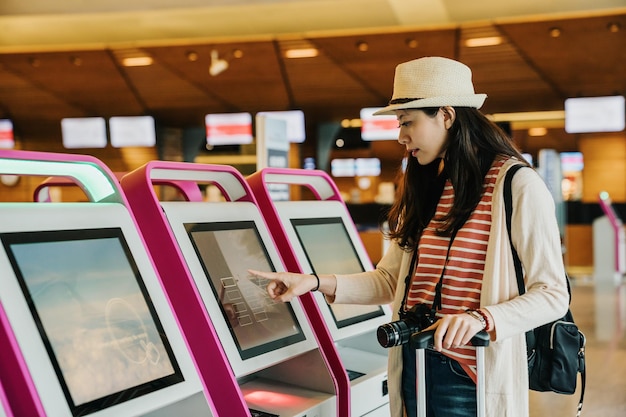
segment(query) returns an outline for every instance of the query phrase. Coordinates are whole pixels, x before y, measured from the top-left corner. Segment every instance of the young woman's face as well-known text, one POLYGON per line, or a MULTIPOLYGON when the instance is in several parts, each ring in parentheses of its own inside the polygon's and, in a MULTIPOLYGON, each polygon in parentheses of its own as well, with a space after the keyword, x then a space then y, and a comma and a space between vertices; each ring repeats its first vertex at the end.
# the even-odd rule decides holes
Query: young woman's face
POLYGON ((406 147, 407 151, 416 159, 420 165, 426 165, 438 158, 442 158, 445 154, 448 142, 448 130, 452 123, 454 114, 454 110, 450 108, 441 108, 433 118, 421 110, 398 110, 396 113, 400 128, 398 142, 406 147))

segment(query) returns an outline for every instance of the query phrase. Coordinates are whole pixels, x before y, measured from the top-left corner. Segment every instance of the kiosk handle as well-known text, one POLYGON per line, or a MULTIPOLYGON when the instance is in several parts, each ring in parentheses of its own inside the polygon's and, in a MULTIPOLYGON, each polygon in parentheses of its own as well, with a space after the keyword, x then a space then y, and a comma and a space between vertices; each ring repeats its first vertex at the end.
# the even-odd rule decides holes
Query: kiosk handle
POLYGON ((94 157, 87 155, 52 153, 29 151, 7 150, 0 150, 0 173, 4 174, 19 175, 64 177, 73 179, 76 184, 81 187, 91 202, 113 202, 125 204, 125 201, 113 174, 103 163, 94 157))
MULTIPOLYGON (((180 185, 185 182, 195 182, 210 183, 218 187, 226 199, 230 201, 250 201, 254 202, 254 198, 248 190, 245 180, 235 168, 225 165, 216 165, 163 161, 150 161, 144 167, 145 171, 151 183, 156 184, 165 184, 169 183, 184 191, 184 188, 180 185)), ((195 198, 188 198, 193 201, 195 198)))
POLYGON ((333 200, 342 201, 339 191, 334 182, 325 171, 317 170, 310 170, 290 168, 278 168, 268 167, 260 170, 248 177, 248 181, 255 182, 260 181, 265 184, 279 184, 298 185, 305 186, 313 192, 318 200, 333 200))

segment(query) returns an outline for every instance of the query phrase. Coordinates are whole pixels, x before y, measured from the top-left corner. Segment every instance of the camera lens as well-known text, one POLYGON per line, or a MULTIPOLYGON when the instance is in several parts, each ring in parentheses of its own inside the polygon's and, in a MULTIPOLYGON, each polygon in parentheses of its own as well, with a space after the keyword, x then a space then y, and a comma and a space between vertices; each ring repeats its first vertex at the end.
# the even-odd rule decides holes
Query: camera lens
POLYGON ((408 342, 412 333, 413 333, 417 330, 407 324, 403 319, 395 322, 385 324, 378 327, 377 332, 377 337, 379 344, 383 347, 387 348, 400 345, 408 342))

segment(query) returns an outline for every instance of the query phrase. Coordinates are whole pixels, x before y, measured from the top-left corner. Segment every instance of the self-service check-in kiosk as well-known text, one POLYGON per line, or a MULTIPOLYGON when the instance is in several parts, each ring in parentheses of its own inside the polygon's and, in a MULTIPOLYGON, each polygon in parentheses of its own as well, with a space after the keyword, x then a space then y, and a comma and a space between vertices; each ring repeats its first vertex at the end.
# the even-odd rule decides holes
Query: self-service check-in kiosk
MULTIPOLYGON (((271 168, 265 168, 247 178, 271 230, 288 269, 304 273, 331 274, 346 274, 374 269, 347 209, 332 179, 324 171, 271 168), (273 184, 287 184, 307 187, 317 199, 311 201, 272 201, 271 190, 273 184)), ((387 351, 377 343, 376 333, 377 327, 391 321, 391 311, 388 305, 350 305, 328 304, 321 293, 315 293, 315 299, 333 337, 342 361, 351 381, 351 406, 352 416, 389 416, 387 388, 387 351)))
POLYGON ((600 192, 598 201, 604 215, 593 221, 594 274, 595 300, 595 320, 596 336, 598 340, 607 341, 613 339, 615 334, 621 334, 626 320, 626 313, 624 301, 626 297, 624 279, 626 272, 626 234, 622 220, 615 210, 608 192, 600 192))
MULTIPOLYGON (((193 281, 193 290, 199 294, 204 313, 195 317, 198 327, 187 329, 191 333, 201 331, 209 324, 215 329, 216 339, 222 346, 236 378, 246 406, 254 416, 307 417, 348 416, 336 394, 337 378, 333 374, 325 352, 320 347, 299 299, 288 303, 276 303, 267 296, 266 280, 258 280, 248 274, 247 269, 284 271, 283 262, 247 183, 240 173, 230 166, 153 161, 121 178, 121 182, 161 275, 168 277, 169 292, 176 293, 181 282, 193 281), (166 185, 171 181, 214 185, 221 191, 225 201, 214 202, 200 201, 190 197, 182 201, 158 201, 155 185, 166 185)), ((202 345, 196 345, 190 334, 191 348, 196 357, 201 356, 202 345)), ((189 307, 173 300, 175 310, 184 310, 189 307)))
POLYGON ((198 373, 148 252, 119 185, 110 171, 98 160, 89 156, 17 151, 0 151, 0 172, 4 174, 65 177, 73 179, 84 191, 90 201, 75 203, 3 202, 0 206, 0 342, 0 379, 6 392, 7 407, 14 416, 149 416, 196 415, 215 416, 215 406, 198 373))

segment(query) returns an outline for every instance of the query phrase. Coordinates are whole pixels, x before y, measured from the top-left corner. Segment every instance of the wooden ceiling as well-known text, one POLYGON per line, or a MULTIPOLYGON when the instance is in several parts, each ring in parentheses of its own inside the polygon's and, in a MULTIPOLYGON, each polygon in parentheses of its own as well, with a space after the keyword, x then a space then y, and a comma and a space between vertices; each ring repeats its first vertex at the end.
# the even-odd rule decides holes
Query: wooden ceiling
POLYGON ((60 137, 60 119, 66 117, 138 115, 152 115, 162 127, 202 126, 205 114, 214 113, 302 109, 310 123, 358 117, 360 108, 386 105, 391 94, 394 69, 398 63, 423 56, 438 55, 459 59, 472 67, 476 91, 489 95, 482 111, 492 113, 562 110, 565 98, 585 96, 626 95, 626 8, 611 13, 557 18, 542 18, 426 27, 359 30, 328 35, 322 32, 294 35, 282 35, 243 39, 189 39, 185 41, 139 42, 68 48, 28 48, 24 51, 0 47, 0 118, 12 118, 16 135, 25 137, 46 134, 60 137), (147 54, 155 60, 151 66, 123 67, 120 58, 133 54, 147 54), (228 69, 216 76, 209 75, 210 57, 212 49, 229 62, 228 69), (284 53, 288 48, 317 47, 319 55, 313 58, 287 59, 284 53), (501 45, 471 48, 464 45, 468 38, 502 36, 501 45), (553 37, 556 29, 561 36, 553 37))

